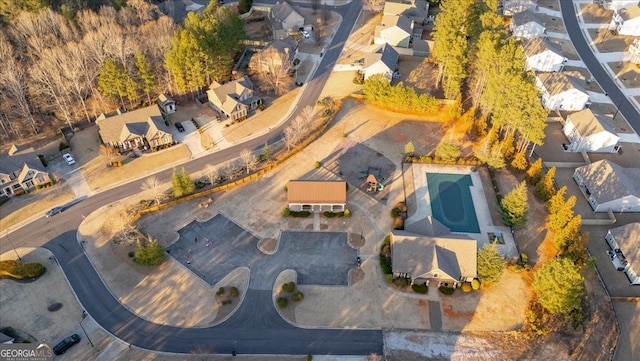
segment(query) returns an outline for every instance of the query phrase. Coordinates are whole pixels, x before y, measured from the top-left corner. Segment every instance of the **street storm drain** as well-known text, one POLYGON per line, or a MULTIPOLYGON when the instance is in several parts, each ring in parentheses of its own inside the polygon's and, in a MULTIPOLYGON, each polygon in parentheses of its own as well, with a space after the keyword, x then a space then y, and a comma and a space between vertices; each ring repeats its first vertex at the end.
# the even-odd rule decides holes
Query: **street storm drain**
POLYGON ((63 305, 62 303, 51 303, 47 308, 49 312, 55 312, 61 309, 63 305))

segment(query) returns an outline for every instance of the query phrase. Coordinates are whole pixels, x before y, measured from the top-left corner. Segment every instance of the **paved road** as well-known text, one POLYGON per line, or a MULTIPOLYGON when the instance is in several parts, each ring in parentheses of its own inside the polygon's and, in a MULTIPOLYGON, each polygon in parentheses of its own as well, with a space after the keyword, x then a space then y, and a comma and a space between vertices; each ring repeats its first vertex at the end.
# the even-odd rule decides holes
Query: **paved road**
MULTIPOLYGON (((366 355, 372 353, 382 354, 382 330, 326 329, 300 329, 289 324, 280 317, 274 307, 270 290, 249 289, 240 309, 228 320, 219 326, 203 329, 190 329, 158 325, 142 319, 133 314, 115 299, 101 280, 77 240, 76 234, 82 215, 86 215, 105 205, 138 193, 143 180, 137 180, 93 196, 74 205, 60 214, 48 219, 44 217, 0 239, 0 252, 5 252, 14 247, 37 247, 42 245, 52 251, 63 270, 80 302, 90 315, 106 330, 126 342, 145 349, 169 352, 187 353, 199 345, 212 346, 217 353, 230 353, 235 350, 240 354, 301 354, 366 355)), ((361 6, 357 0, 350 4, 334 9, 343 16, 343 20, 313 79, 309 83, 289 121, 305 106, 315 104, 358 16, 361 6)), ((249 141, 184 164, 185 169, 190 173, 200 170, 208 163, 219 163, 238 156, 241 149, 261 147, 265 142, 272 142, 280 138, 287 122, 269 133, 249 141)), ((172 170, 168 169, 154 175, 162 181, 170 181, 172 170)))
POLYGON ((624 95, 607 73, 593 53, 586 40, 580 28, 574 6, 572 1, 560 1, 561 10, 564 23, 570 38, 575 48, 592 75, 597 81, 613 102, 619 108, 619 112, 624 115, 627 120, 636 133, 640 134, 640 115, 630 102, 624 95))

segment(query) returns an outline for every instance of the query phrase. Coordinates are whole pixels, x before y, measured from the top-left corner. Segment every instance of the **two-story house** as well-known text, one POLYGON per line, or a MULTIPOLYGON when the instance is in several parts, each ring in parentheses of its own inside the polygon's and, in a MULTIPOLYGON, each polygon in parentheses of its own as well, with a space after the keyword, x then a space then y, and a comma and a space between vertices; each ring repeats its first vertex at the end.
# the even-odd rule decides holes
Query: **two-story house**
POLYGON ((0 155, 0 196, 10 196, 17 195, 34 190, 39 186, 48 184, 52 181, 42 162, 33 148, 22 148, 15 145, 12 145, 8 153, 0 155))
POLYGON ((589 101, 589 94, 580 83, 580 80, 573 76, 562 73, 557 72, 553 73, 540 73, 536 74, 536 84, 542 95, 542 102, 545 107, 550 110, 578 111, 585 108, 589 101))
POLYGON ((273 6, 269 15, 270 22, 273 34, 275 39, 282 39, 289 35, 289 33, 296 31, 304 26, 304 18, 299 11, 286 1, 277 1, 273 6))
POLYGON ((247 119, 248 111, 257 108, 261 103, 261 99, 254 95, 254 86, 248 76, 243 76, 242 78, 222 84, 213 81, 207 92, 209 103, 215 110, 226 115, 229 119, 240 120, 247 119))
POLYGON ((611 30, 617 31, 620 35, 629 36, 640 36, 640 5, 637 3, 618 10, 614 10, 609 28, 611 30))
POLYGON ((165 147, 173 144, 173 138, 157 104, 151 106, 123 113, 118 111, 114 114, 103 114, 98 117, 96 121, 100 138, 104 144, 110 147, 118 149, 120 152, 124 152, 135 149, 156 149, 165 147))
POLYGON ((398 16, 394 15, 383 15, 381 25, 375 26, 374 44, 382 44, 387 43, 393 46, 407 48, 409 45, 413 31, 414 24, 412 20, 403 15, 398 16))
POLYGON ((616 153, 619 149, 618 143, 619 137, 615 129, 612 116, 603 114, 595 113, 590 109, 586 109, 568 115, 563 130, 569 142, 567 149, 568 151, 579 152, 584 151, 589 152, 616 153))
POLYGON ((513 37, 517 39, 529 40, 534 38, 543 36, 546 30, 545 25, 541 18, 534 13, 528 10, 513 15, 510 27, 513 37))
POLYGON ((528 68, 536 72, 559 72, 563 70, 567 58, 563 56, 560 47, 550 42, 548 39, 539 37, 530 40, 523 45, 523 49, 525 54, 528 68))

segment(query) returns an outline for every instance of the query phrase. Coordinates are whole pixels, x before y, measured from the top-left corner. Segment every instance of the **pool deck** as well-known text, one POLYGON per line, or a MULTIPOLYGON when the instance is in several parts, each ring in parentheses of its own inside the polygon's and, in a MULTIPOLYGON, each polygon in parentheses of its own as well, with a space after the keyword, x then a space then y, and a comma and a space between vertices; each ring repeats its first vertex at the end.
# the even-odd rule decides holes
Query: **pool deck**
MULTIPOLYGON (((472 171, 473 167, 467 166, 448 166, 432 164, 412 164, 412 170, 414 175, 413 179, 416 199, 416 213, 407 219, 405 223, 409 224, 432 215, 431 204, 427 183, 427 178, 426 173, 467 174, 471 176, 473 185, 470 189, 477 219, 481 233, 462 233, 478 241, 479 249, 489 242, 488 232, 502 232, 505 244, 497 246, 506 258, 513 258, 518 257, 518 253, 513 236, 509 227, 493 225, 487 201, 482 185, 480 174, 476 171, 472 171)), ((459 232, 451 232, 455 234, 459 234, 459 232)))

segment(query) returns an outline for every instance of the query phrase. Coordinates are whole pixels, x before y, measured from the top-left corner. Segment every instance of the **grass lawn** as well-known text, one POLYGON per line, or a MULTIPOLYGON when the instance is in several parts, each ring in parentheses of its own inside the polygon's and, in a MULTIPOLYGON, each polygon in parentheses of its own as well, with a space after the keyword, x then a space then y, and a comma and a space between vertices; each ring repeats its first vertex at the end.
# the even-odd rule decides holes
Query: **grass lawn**
POLYGON ((0 211, 1 218, 0 221, 0 229, 6 230, 24 220, 38 214, 42 215, 51 208, 64 204, 70 201, 75 197, 70 187, 65 184, 59 184, 52 187, 41 191, 14 197, 9 201, 1 206, 0 211))

